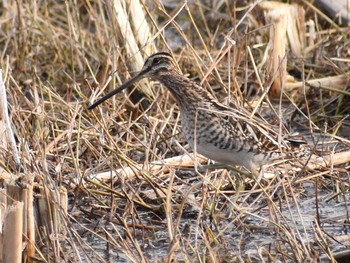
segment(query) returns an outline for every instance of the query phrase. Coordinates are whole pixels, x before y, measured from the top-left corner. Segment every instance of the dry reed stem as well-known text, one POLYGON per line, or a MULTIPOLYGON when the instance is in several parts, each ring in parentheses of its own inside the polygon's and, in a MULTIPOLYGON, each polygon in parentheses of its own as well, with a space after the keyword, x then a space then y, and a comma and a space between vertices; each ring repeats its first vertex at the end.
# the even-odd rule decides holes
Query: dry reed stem
MULTIPOLYGON (((116 1, 112 1, 112 10, 115 11, 111 14, 116 17, 116 28, 115 28, 118 32, 119 37, 116 40, 120 41, 122 45, 125 45, 125 49, 127 53, 127 56, 132 57, 132 60, 130 60, 130 66, 131 70, 135 72, 139 70, 142 66, 144 60, 140 51, 150 54, 156 50, 149 40, 151 38, 149 26, 148 26, 145 15, 141 6, 141 3, 137 1, 116 1)), ((141 85, 143 92, 149 96, 154 97, 154 95, 151 89, 145 85, 141 85)))
MULTIPOLYGON (((11 125, 9 116, 8 111, 8 105, 6 91, 5 83, 4 82, 2 73, 2 69, 0 69, 0 142, 1 140, 0 147, 5 151, 12 152, 12 157, 14 160, 17 167, 18 169, 21 165, 20 158, 17 149, 13 129, 11 125)), ((3 167, 0 167, 0 172, 2 172, 3 167)))
POLYGON ((3 248, 2 261, 7 263, 8 262, 18 263, 22 262, 22 252, 23 248, 22 241, 23 219, 23 203, 15 201, 12 205, 7 207, 6 213, 4 217, 3 236, 3 242, 2 244, 3 248))

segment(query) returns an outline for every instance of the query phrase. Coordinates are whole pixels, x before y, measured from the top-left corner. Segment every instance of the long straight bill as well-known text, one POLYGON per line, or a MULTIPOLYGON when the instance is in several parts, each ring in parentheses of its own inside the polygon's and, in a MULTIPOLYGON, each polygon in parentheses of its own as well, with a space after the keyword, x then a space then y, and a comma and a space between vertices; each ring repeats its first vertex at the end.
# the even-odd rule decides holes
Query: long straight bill
POLYGON ((114 95, 120 92, 126 88, 130 86, 135 82, 138 81, 144 77, 145 72, 141 71, 135 76, 124 83, 121 86, 114 90, 109 93, 88 107, 89 111, 90 110, 94 108, 100 104, 114 95))

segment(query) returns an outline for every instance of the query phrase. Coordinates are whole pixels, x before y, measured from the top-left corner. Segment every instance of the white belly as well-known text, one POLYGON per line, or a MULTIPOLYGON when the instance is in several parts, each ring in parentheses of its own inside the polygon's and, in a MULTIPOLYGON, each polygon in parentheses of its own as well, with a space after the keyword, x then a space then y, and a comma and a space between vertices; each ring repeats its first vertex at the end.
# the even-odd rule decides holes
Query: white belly
POLYGON ((251 152, 235 152, 223 149, 220 149, 212 145, 197 145, 196 150, 199 153, 208 158, 217 162, 232 165, 240 165, 244 166, 251 171, 253 166, 252 161, 255 155, 251 152))

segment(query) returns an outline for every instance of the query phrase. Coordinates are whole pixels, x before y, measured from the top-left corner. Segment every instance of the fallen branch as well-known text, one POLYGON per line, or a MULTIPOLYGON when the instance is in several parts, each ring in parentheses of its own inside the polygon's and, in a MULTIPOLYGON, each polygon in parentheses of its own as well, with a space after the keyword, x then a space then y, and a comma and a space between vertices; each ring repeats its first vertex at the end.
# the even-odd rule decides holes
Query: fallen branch
MULTIPOLYGON (((192 167, 196 165, 193 154, 188 155, 182 155, 165 159, 161 161, 153 162, 150 166, 148 172, 154 174, 162 172, 163 173, 168 172, 172 168, 178 168, 176 169, 192 167)), ((350 151, 344 151, 346 152, 341 152, 327 155, 322 157, 314 155, 312 157, 308 162, 305 168, 310 171, 312 170, 319 169, 329 168, 338 165, 350 162, 350 151)), ((139 176, 142 170, 145 170, 144 166, 140 163, 139 167, 133 167, 135 168, 128 167, 124 168, 120 168, 113 171, 109 171, 93 174, 89 176, 89 179, 95 179, 103 181, 108 181, 113 180, 120 175, 129 179, 133 179, 138 176, 139 176)), ((208 161, 208 159, 198 154, 196 155, 197 163, 204 163, 208 161)), ((300 165, 293 165, 284 166, 291 169, 297 166, 300 168, 300 165)))
MULTIPOLYGON (((193 154, 186 154, 174 157, 165 159, 161 161, 154 162, 150 164, 149 173, 153 173, 153 174, 161 172, 167 172, 171 168, 176 168, 193 167, 196 162, 193 154)), ((113 180, 117 176, 122 176, 127 178, 132 179, 140 175, 141 170, 145 170, 144 166, 140 163, 139 167, 132 167, 120 168, 113 171, 108 171, 90 175, 89 178, 94 179, 105 181, 113 180)), ((207 158, 197 154, 196 159, 198 163, 203 163, 207 162, 207 158)))

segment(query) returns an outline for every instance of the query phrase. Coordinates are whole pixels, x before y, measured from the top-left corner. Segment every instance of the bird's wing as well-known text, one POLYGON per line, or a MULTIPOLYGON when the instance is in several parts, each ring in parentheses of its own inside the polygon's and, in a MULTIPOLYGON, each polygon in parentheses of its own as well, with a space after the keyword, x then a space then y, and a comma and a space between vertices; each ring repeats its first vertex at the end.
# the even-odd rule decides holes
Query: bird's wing
POLYGON ((242 135, 247 142, 251 144, 255 145, 259 148, 264 151, 282 151, 286 148, 289 148, 288 145, 281 135, 273 129, 271 125, 264 120, 257 117, 251 117, 241 112, 237 109, 232 109, 222 104, 214 102, 210 108, 217 117, 221 120, 223 127, 237 132, 242 135))

